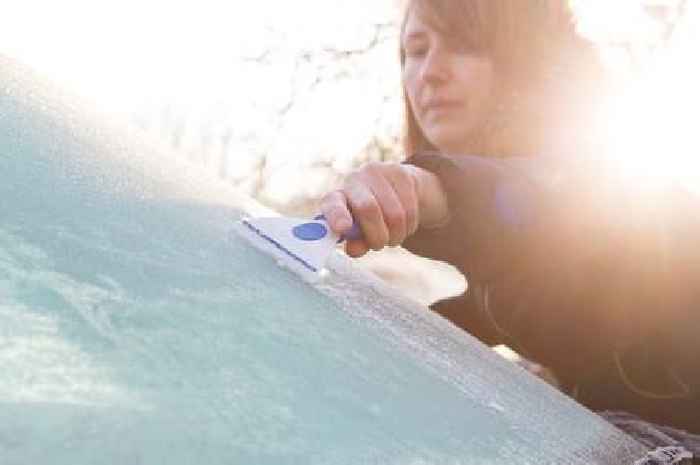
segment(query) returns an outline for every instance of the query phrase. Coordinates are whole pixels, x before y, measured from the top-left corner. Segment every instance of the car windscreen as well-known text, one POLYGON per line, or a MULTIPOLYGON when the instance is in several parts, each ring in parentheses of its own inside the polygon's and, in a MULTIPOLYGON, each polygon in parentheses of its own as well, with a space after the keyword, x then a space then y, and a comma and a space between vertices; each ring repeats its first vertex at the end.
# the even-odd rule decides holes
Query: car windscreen
POLYGON ((337 253, 332 259, 329 277, 312 287, 231 232, 233 223, 256 206, 219 181, 156 149, 125 128, 9 60, 0 58, 0 365, 0 462, 4 464, 337 464, 630 464, 644 453, 642 446, 543 382, 494 354, 490 349, 426 309, 405 299, 337 253))

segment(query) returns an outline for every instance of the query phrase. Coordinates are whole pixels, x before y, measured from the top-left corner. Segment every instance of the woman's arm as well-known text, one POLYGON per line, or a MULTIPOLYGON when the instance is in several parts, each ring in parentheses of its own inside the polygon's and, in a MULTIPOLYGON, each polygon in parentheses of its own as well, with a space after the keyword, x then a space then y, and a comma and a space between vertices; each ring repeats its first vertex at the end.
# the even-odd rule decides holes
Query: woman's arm
POLYGON ((430 228, 438 224, 444 224, 448 221, 449 213, 444 192, 441 183, 435 174, 415 166, 406 164, 373 162, 366 165, 348 175, 341 189, 329 193, 322 199, 321 210, 328 220, 332 229, 341 235, 349 230, 355 221, 359 224, 363 232, 363 239, 347 241, 346 248, 348 254, 354 257, 364 255, 369 249, 380 250, 385 247, 399 245, 419 228, 430 228))
MULTIPOLYGON (((452 213, 450 224, 437 230, 420 230, 403 244, 409 249, 421 254, 448 260, 466 274, 471 285, 479 288, 484 295, 484 305, 480 308, 507 338, 505 342, 560 373, 579 374, 610 355, 662 335, 667 340, 681 328, 699 318, 691 311, 700 301, 700 247, 696 245, 700 232, 700 209, 696 200, 681 192, 671 190, 647 192, 617 183, 615 177, 606 175, 602 169, 535 159, 523 161, 425 155, 408 161, 436 174, 443 184, 452 213)), ((689 339, 671 345, 698 345, 689 339)))
MULTIPOLYGON (((408 163, 418 169, 396 164, 374 164, 353 174, 343 188, 325 197, 322 209, 338 233, 350 225, 351 215, 361 224, 367 241, 347 244, 350 255, 363 255, 367 249, 402 244, 416 253, 452 263, 465 274, 471 287, 469 305, 461 325, 482 334, 492 333, 478 321, 491 323, 508 344, 527 356, 555 369, 560 374, 577 375, 616 352, 623 352, 637 344, 662 336, 668 347, 698 346, 694 338, 672 339, 678 330, 697 320, 696 307, 700 299, 700 216, 697 201, 679 191, 644 192, 621 183, 601 167, 563 160, 524 159, 498 160, 468 156, 452 157, 434 154, 413 157, 408 163), (480 297, 474 301, 473 292, 478 289, 480 297)), ((458 319, 459 308, 450 306, 453 321, 458 319)))

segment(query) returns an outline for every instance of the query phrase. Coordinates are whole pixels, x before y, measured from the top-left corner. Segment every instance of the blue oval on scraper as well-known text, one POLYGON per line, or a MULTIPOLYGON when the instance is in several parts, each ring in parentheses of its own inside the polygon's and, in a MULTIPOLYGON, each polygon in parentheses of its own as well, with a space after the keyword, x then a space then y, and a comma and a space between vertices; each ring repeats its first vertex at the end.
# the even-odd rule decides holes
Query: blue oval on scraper
POLYGON ((321 223, 312 222, 314 223, 305 223, 294 227, 292 231, 295 237, 301 240, 308 241, 314 241, 322 239, 328 234, 327 228, 321 223))

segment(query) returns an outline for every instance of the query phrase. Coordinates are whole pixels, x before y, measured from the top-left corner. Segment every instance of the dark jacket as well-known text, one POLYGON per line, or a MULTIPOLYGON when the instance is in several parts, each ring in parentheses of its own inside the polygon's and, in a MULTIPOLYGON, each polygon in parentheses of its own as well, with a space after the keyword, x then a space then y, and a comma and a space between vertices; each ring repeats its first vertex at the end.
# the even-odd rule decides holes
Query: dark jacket
POLYGON ((430 154, 414 156, 408 162, 437 174, 446 189, 452 217, 447 227, 419 231, 403 244, 414 253, 450 262, 466 275, 470 287, 464 296, 436 304, 434 309, 488 344, 504 343, 553 370, 566 391, 593 410, 625 410, 659 423, 700 433, 700 200, 680 188, 641 189, 597 163, 538 158, 500 160, 469 156, 452 157, 430 154))

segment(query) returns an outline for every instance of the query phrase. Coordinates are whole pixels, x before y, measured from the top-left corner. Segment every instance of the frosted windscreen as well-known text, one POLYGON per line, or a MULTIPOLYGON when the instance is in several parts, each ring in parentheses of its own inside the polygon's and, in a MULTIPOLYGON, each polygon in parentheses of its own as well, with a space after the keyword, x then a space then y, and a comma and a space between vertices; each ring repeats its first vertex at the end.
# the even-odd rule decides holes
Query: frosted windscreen
POLYGON ((638 444, 537 379, 494 355, 490 350, 430 312, 395 295, 378 282, 354 269, 340 254, 333 259, 331 277, 313 288, 231 233, 231 225, 249 204, 220 183, 157 153, 133 137, 115 130, 97 114, 78 106, 7 61, 0 59, 0 367, 0 463, 8 465, 191 464, 630 464, 643 453, 638 444))

